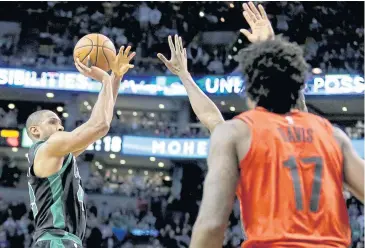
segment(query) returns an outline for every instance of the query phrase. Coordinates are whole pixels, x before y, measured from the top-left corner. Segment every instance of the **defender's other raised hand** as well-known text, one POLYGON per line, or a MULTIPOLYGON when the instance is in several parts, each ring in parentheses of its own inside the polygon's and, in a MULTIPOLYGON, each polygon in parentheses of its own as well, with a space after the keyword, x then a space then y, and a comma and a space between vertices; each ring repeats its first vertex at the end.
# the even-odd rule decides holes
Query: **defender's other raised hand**
POLYGON ((174 38, 175 40, 175 46, 170 35, 168 38, 168 41, 171 52, 171 56, 170 60, 166 59, 166 57, 160 53, 157 54, 157 56, 173 74, 178 75, 178 76, 184 74, 182 73, 187 73, 187 59, 186 50, 187 49, 183 48, 182 38, 177 35, 176 34, 174 38))
POLYGON ((105 77, 109 77, 109 74, 103 70, 95 66, 91 66, 90 56, 87 59, 87 66, 82 63, 81 62, 78 57, 75 63, 75 65, 77 69, 81 74, 85 76, 93 79, 97 81, 102 82, 105 77))
POLYGON ((136 54, 137 53, 133 52, 129 55, 128 55, 131 49, 131 46, 128 46, 124 52, 124 46, 122 46, 119 51, 118 55, 117 55, 115 60, 110 63, 110 66, 113 73, 116 77, 121 77, 130 69, 134 67, 134 65, 130 64, 130 62, 136 54))
POLYGON ((262 5, 260 3, 257 10, 256 6, 251 2, 243 4, 243 10, 244 8, 243 15, 248 23, 251 29, 251 33, 246 29, 241 29, 240 32, 246 36, 248 40, 252 43, 273 39, 275 35, 272 26, 262 5))

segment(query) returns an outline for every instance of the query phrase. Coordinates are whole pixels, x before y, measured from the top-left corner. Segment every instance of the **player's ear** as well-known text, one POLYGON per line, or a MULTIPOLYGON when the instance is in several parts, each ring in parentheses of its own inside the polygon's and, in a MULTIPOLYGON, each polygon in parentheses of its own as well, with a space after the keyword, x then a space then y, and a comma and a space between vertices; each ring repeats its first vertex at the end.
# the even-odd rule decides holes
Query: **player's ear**
POLYGON ((40 136, 40 131, 38 126, 31 126, 29 129, 31 134, 33 137, 38 139, 40 136))

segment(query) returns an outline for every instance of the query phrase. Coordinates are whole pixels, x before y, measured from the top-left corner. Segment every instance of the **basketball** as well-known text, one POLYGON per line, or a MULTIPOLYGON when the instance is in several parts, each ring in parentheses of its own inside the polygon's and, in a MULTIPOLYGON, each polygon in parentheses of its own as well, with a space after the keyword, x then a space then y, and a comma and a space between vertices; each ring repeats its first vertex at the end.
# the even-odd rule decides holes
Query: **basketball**
POLYGON ((116 50, 114 45, 111 40, 107 37, 101 34, 97 34, 93 33, 95 34, 90 34, 86 35, 79 40, 76 45, 74 49, 73 55, 75 62, 78 57, 83 64, 87 65, 88 57, 90 55, 90 61, 92 65, 97 67, 105 71, 110 71, 110 62, 114 60, 116 56, 116 50))

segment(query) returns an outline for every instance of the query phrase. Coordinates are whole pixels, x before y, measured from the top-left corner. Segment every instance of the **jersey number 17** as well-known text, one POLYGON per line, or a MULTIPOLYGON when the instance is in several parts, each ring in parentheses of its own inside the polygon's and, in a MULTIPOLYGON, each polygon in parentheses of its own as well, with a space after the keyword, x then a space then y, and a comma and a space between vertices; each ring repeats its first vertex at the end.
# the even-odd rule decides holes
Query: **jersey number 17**
MULTIPOLYGON (((320 194, 322 181, 323 159, 317 155, 312 157, 308 157, 302 158, 299 160, 306 164, 315 164, 314 177, 312 187, 312 191, 310 199, 310 212, 318 212, 319 200, 320 194)), ((295 194, 296 208, 298 211, 303 210, 303 200, 301 188, 301 183, 298 169, 298 165, 295 157, 290 155, 289 159, 284 162, 284 166, 290 169, 291 175, 293 181, 295 194)))

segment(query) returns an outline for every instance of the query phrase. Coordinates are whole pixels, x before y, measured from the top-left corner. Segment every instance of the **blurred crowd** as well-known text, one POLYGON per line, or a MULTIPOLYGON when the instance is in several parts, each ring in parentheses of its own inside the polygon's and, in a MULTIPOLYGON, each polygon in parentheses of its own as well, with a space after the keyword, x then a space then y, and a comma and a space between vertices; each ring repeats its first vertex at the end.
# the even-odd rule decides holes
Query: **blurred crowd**
MULTIPOLYGON (((91 33, 102 33, 114 41, 116 47, 128 44, 133 46, 137 53, 134 63, 136 67, 130 73, 139 74, 165 74, 170 72, 155 58, 158 52, 169 54, 166 36, 178 33, 184 38, 191 71, 196 74, 222 74, 232 72, 237 66, 233 56, 248 43, 245 37, 239 34, 238 29, 248 27, 242 16, 242 5, 237 2, 109 2, 78 3, 53 1, 32 3, 18 2, 9 3, 6 8, 0 9, 0 24, 3 29, 0 33, 0 66, 19 66, 41 68, 52 70, 74 69, 72 56, 74 45, 84 35, 91 33)), ((364 36, 363 13, 363 2, 262 2, 267 11, 275 32, 288 37, 303 47, 306 58, 313 68, 317 68, 316 73, 363 73, 364 36)))
MULTIPOLYGON (((123 134, 131 134, 139 136, 152 136, 161 137, 178 138, 176 137, 194 138, 209 137, 209 131, 200 124, 191 123, 183 127, 179 127, 177 117, 177 113, 171 112, 152 112, 142 111, 120 110, 115 110, 114 117, 111 123, 110 133, 123 134)), ((91 112, 84 112, 76 123, 77 127, 88 120, 91 112)))
POLYGON ((171 180, 167 173, 150 171, 146 170, 142 173, 142 171, 134 171, 130 168, 127 173, 123 174, 115 169, 106 169, 104 170, 95 170, 84 182, 85 191, 88 193, 101 193, 105 195, 122 195, 130 197, 134 197, 141 196, 145 197, 160 196, 167 196, 170 192, 170 188, 163 181, 167 182, 171 180))
POLYGON ((17 108, 7 109, 7 111, 0 107, 0 113, 1 127, 3 127, 7 128, 11 127, 13 128, 18 127, 18 110, 17 108))
POLYGON ((343 128, 346 133, 350 138, 355 139, 363 139, 364 137, 364 121, 359 121, 361 120, 357 121, 355 125, 349 126, 347 126, 343 128))

